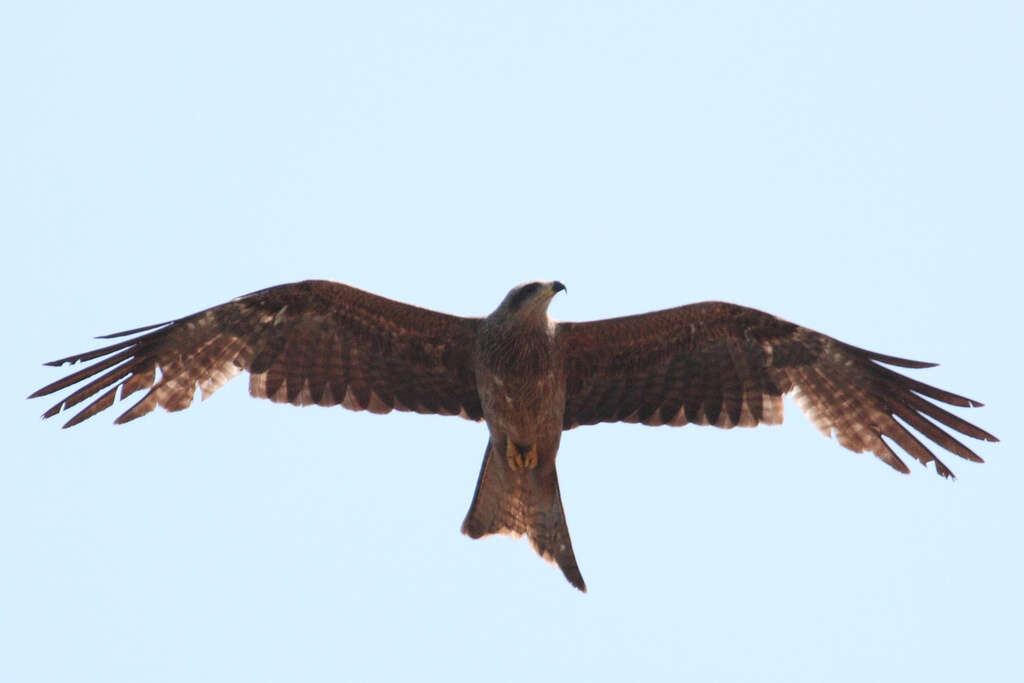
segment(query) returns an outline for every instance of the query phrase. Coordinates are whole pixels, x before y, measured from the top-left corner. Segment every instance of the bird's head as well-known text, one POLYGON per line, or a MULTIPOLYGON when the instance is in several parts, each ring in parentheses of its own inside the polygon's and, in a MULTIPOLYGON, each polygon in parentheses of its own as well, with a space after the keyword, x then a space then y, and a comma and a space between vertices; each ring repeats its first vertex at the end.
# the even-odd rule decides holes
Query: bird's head
POLYGON ((545 282, 535 281, 521 284, 511 289, 502 302, 492 315, 510 318, 526 319, 536 316, 546 318, 547 308, 552 298, 560 291, 567 291, 565 285, 558 281, 551 281, 545 282))

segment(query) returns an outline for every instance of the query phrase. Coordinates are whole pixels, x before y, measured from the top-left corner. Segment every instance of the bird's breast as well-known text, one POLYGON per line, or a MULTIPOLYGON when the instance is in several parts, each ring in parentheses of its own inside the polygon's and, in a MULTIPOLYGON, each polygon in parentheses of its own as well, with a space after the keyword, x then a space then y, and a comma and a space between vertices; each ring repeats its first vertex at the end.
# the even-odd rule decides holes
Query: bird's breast
POLYGON ((561 431, 565 397, 564 370, 555 353, 548 335, 540 334, 500 335, 489 339, 485 338, 478 349, 476 377, 485 419, 491 427, 505 433, 513 434, 527 442, 542 432, 561 431))

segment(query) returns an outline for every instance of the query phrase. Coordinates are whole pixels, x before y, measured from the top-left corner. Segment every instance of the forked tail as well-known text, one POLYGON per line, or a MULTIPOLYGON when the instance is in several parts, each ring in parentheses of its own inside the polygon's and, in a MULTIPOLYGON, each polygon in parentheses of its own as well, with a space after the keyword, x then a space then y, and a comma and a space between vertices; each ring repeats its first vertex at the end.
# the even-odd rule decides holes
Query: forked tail
POLYGON ((572 585, 585 592, 586 588, 574 555, 561 501, 555 468, 542 467, 512 471, 495 451, 489 441, 473 499, 461 530, 473 539, 492 534, 503 534, 515 537, 526 535, 535 551, 544 559, 558 566, 572 585))

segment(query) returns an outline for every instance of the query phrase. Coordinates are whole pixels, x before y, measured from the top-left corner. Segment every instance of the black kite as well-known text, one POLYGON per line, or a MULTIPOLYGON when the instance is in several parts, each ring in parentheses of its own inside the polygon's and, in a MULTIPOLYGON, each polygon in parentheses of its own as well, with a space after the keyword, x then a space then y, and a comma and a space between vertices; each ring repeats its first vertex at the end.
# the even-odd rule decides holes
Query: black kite
POLYGON ((161 407, 174 412, 190 406, 198 386, 204 399, 244 369, 253 396, 298 405, 336 405, 383 414, 395 410, 458 416, 487 423, 490 435, 477 485, 462 531, 473 538, 499 533, 527 537, 539 555, 556 564, 574 587, 586 590, 572 548, 561 503, 555 465, 561 432, 582 425, 616 421, 678 426, 690 423, 725 428, 782 422, 784 395, 792 391, 799 406, 820 430, 854 452, 870 451, 900 472, 910 472, 883 437, 947 478, 952 473, 904 424, 963 459, 982 460, 939 425, 981 440, 996 441, 996 437, 937 406, 932 400, 967 408, 980 403, 916 381, 882 366, 922 368, 934 365, 870 352, 754 309, 726 303, 704 302, 651 313, 584 323, 555 322, 547 316, 549 302, 564 286, 558 282, 531 282, 514 288, 488 318, 463 318, 419 308, 330 281, 305 281, 265 289, 176 320, 106 336, 129 338, 97 350, 52 361, 50 365, 96 362, 31 394, 37 398, 88 381, 43 414, 48 418, 87 399, 95 399, 64 425, 73 426, 142 389, 147 393, 115 421, 123 424, 161 407))

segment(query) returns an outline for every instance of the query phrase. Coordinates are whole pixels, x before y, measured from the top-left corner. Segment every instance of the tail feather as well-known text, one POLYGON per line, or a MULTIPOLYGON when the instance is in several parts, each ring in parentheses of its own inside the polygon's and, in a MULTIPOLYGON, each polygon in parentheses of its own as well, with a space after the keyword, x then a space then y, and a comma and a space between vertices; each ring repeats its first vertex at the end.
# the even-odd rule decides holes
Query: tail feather
POLYGON ((561 501, 556 472, 553 467, 511 471, 494 451, 489 441, 473 499, 461 531, 473 539, 493 534, 503 534, 515 537, 526 535, 535 551, 544 559, 558 566, 571 584, 585 593, 586 587, 574 555, 561 501))

